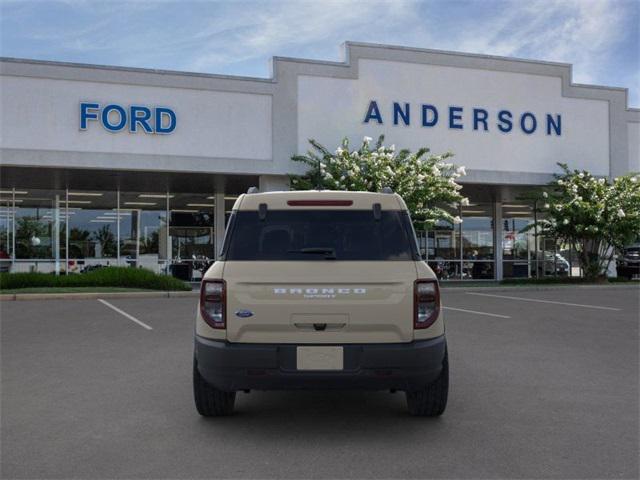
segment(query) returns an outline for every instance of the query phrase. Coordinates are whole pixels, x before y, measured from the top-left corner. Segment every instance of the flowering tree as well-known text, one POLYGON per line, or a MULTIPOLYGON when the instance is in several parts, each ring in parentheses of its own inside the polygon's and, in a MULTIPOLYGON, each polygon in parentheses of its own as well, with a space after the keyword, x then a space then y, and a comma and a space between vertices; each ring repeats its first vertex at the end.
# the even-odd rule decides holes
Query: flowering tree
POLYGON ((597 178, 585 171, 570 170, 566 164, 559 163, 563 173, 556 176, 556 180, 542 192, 542 199, 544 219, 538 222, 541 234, 559 239, 573 246, 578 253, 579 261, 584 273, 585 278, 594 279, 605 273, 616 251, 635 240, 640 234, 640 175, 632 174, 616 178, 611 182, 604 178, 597 178))
POLYGON ((428 155, 429 149, 424 147, 413 153, 406 149, 396 152, 395 145, 383 146, 384 136, 381 135, 374 147, 370 137, 364 137, 363 142, 358 149, 350 150, 349 140, 345 138, 335 152, 331 152, 313 139, 308 140, 313 148, 304 155, 293 156, 292 160, 307 164, 311 168, 303 175, 290 175, 290 184, 293 190, 322 189, 379 192, 386 186, 402 196, 410 211, 415 225, 425 227, 432 226, 437 220, 445 220, 458 224, 462 219, 449 213, 442 207, 448 204, 468 205, 468 199, 459 192, 463 188, 455 181, 466 173, 464 167, 458 167, 446 161, 454 154, 428 155))

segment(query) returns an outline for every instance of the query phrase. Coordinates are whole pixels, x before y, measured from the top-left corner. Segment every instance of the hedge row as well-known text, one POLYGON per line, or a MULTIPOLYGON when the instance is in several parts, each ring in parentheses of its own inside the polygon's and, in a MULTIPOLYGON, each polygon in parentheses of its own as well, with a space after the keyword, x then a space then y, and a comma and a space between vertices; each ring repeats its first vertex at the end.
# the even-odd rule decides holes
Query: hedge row
POLYGON ((105 267, 81 274, 59 275, 40 273, 0 273, 0 289, 14 289, 36 287, 109 287, 134 288, 173 291, 186 291, 191 290, 191 286, 171 276, 157 274, 149 270, 126 267, 105 267))

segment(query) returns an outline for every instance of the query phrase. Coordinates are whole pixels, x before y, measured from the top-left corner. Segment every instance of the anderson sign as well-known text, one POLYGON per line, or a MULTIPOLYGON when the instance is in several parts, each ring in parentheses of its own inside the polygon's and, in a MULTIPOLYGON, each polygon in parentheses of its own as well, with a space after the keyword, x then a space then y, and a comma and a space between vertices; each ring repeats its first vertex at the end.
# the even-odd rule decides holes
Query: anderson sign
POLYGON ((391 121, 393 125, 403 125, 408 126, 415 122, 424 127, 435 127, 440 121, 450 129, 481 131, 491 131, 495 129, 503 133, 509 133, 516 129, 518 129, 528 136, 535 133, 543 133, 549 136, 562 136, 562 115, 555 113, 547 113, 543 115, 537 115, 528 111, 517 113, 504 109, 489 113, 487 109, 479 107, 466 108, 461 106, 449 106, 444 108, 429 104, 414 105, 407 103, 393 102, 388 110, 379 106, 377 100, 371 100, 365 113, 363 123, 368 124, 381 124, 391 121))

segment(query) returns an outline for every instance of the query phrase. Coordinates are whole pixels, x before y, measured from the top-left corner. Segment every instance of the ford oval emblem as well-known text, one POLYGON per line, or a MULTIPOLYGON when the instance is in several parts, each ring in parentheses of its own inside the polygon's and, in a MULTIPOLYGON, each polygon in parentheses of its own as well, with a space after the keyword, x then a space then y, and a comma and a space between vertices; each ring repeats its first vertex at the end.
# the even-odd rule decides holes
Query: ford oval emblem
POLYGON ((238 317, 243 318, 247 318, 253 316, 253 312, 249 310, 245 310, 243 309, 244 310, 239 310, 235 312, 235 315, 238 317))

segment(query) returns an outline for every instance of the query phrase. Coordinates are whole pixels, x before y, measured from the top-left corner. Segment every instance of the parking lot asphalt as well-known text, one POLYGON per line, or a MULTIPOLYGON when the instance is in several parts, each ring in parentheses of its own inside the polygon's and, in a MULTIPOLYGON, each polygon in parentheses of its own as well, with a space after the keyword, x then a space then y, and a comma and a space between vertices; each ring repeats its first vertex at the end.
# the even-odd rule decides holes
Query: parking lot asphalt
POLYGON ((521 478, 638 478, 639 384, 638 326, 640 290, 628 287, 588 288, 567 287, 554 290, 512 289, 471 291, 460 288, 443 290, 451 371, 450 403, 443 417, 435 419, 409 417, 403 394, 382 392, 256 392, 238 394, 236 415, 225 418, 203 419, 196 413, 192 399, 191 380, 193 329, 196 298, 175 298, 87 300, 0 302, 1 349, 1 478, 521 478))

